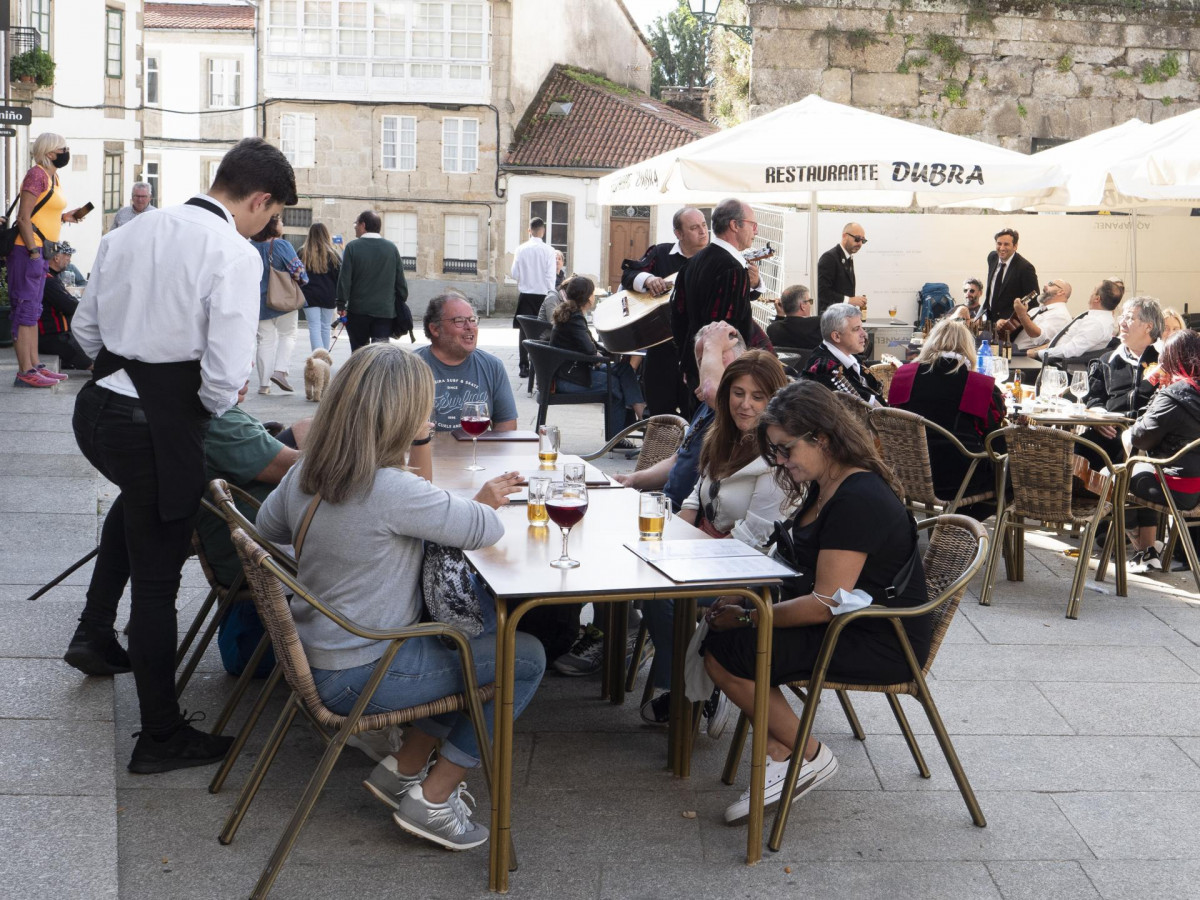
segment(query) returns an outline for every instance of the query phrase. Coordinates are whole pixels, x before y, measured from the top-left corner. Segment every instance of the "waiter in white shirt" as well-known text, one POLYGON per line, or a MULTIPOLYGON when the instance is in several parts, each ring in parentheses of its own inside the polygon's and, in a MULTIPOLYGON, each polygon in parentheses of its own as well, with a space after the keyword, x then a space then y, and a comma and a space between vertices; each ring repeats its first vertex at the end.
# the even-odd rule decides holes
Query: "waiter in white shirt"
MULTIPOLYGON (((529 239, 517 248, 511 270, 511 277, 517 281, 519 294, 517 307, 513 322, 513 328, 519 328, 515 315, 524 315, 537 317, 542 303, 550 291, 554 290, 557 267, 555 252, 544 240, 546 225, 540 217, 533 217, 529 225, 529 239)), ((519 377, 523 379, 529 376, 528 355, 523 345, 519 344, 519 377)))
POLYGON ((1070 359, 1105 348, 1114 338, 1114 324, 1113 311, 1119 306, 1124 294, 1124 283, 1117 279, 1105 279, 1096 286, 1090 298, 1087 311, 1071 321, 1045 349, 1029 351, 1029 355, 1047 362, 1070 359))
POLYGON ((262 260, 247 239, 297 199, 293 170, 280 151, 260 138, 246 138, 224 156, 210 190, 180 206, 145 213, 103 239, 85 293, 72 322, 75 337, 95 362, 92 380, 81 389, 76 401, 72 427, 83 455, 121 491, 104 521, 97 559, 78 626, 64 660, 91 676, 134 671, 142 726, 128 768, 141 775, 216 762, 224 756, 232 739, 198 731, 182 716, 175 695, 176 597, 205 480, 204 441, 209 421, 233 406, 253 364, 262 260), (127 581, 131 588, 128 653, 119 645, 112 626, 127 581))
POLYGON ((1044 286, 1038 307, 1030 312, 1026 303, 1020 297, 1013 301, 1014 314, 1023 329, 1013 340, 1013 351, 1018 355, 1032 355, 1030 350, 1047 346, 1072 319, 1066 305, 1072 293, 1071 285, 1061 279, 1055 279, 1044 286))

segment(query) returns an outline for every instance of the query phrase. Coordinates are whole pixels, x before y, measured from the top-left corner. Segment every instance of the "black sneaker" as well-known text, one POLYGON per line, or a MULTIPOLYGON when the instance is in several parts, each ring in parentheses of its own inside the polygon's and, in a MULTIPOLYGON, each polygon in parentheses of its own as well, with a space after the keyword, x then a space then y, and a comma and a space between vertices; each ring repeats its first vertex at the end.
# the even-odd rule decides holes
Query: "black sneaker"
POLYGON ((114 629, 90 630, 81 624, 76 631, 63 658, 69 665, 90 676, 109 676, 131 672, 131 665, 127 651, 119 644, 114 629))
POLYGON ((187 718, 181 727, 165 739, 159 740, 143 732, 133 734, 138 739, 127 767, 130 772, 136 774, 157 774, 178 769, 213 764, 223 759, 233 742, 234 737, 208 734, 193 728, 191 723, 203 720, 204 714, 198 712, 187 718))
POLYGON ((669 723, 670 691, 665 691, 642 705, 641 710, 641 717, 648 725, 665 725, 669 723))

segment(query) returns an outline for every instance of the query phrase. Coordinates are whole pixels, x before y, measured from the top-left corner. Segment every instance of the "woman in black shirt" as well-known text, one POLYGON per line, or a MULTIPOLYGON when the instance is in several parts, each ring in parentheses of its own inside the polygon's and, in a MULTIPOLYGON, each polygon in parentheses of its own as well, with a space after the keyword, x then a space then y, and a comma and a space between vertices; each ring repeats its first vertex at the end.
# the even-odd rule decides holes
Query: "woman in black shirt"
POLYGON ((336 290, 340 269, 340 258, 332 242, 328 228, 318 221, 311 226, 306 240, 298 254, 308 273, 309 282, 301 287, 306 301, 305 314, 308 325, 311 350, 331 348, 331 329, 336 303, 336 290))
MULTIPOLYGON (((914 523, 897 496, 895 481, 865 431, 823 385, 801 380, 778 391, 759 420, 758 441, 764 456, 778 468, 779 481, 801 505, 786 527, 791 546, 790 561, 801 571, 800 585, 775 606, 768 728, 767 807, 777 804, 800 722, 777 685, 810 677, 829 621, 852 590, 864 592, 876 603, 892 607, 920 605, 928 600, 914 523), (897 596, 887 596, 894 586, 897 596)), ((709 610, 711 632, 706 642, 706 668, 718 688, 745 712, 753 710, 756 613, 722 598, 709 610)), ((891 683, 908 679, 911 675, 890 621, 869 619, 857 622, 843 632, 827 673, 830 680, 857 683, 891 683)), ((798 782, 797 797, 834 774, 838 763, 826 746, 810 737, 798 782)), ((928 616, 904 620, 905 630, 918 660, 923 664, 930 649, 932 626, 928 616)), ((749 790, 724 813, 727 824, 738 824, 749 815, 749 790)))
MULTIPOLYGON (((612 402, 606 409, 606 437, 611 438, 625 426, 627 409, 632 409, 635 420, 642 418, 645 404, 636 373, 626 357, 614 361, 595 365, 579 361, 564 363, 555 375, 556 390, 567 392, 604 390, 609 370, 612 376, 612 402)), ((590 355, 602 354, 588 327, 586 313, 594 307, 594 283, 584 276, 575 276, 563 283, 562 291, 564 298, 552 314, 553 329, 550 340, 552 346, 590 355)))

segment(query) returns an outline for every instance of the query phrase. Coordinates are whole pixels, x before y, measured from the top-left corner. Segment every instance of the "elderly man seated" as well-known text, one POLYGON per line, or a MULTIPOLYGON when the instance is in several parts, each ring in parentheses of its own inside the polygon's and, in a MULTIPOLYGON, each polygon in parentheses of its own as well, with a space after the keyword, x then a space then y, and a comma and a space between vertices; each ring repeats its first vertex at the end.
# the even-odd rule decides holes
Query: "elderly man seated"
POLYGON ((509 431, 517 429, 517 407, 504 365, 497 357, 477 348, 478 318, 475 310, 462 294, 451 290, 434 298, 428 305, 423 321, 424 334, 432 343, 413 351, 428 364, 433 373, 435 385, 434 419, 439 432, 460 427, 461 409, 464 402, 487 401, 494 431, 509 431))
POLYGON ((38 324, 38 352, 43 355, 60 357, 60 370, 90 370, 94 361, 82 350, 70 330, 70 324, 79 302, 66 287, 60 277, 63 272, 69 270, 74 249, 68 242, 59 242, 59 252, 48 259, 42 314, 38 324))
POLYGON ((1058 366, 1065 360, 1081 356, 1104 348, 1111 342, 1113 333, 1113 311, 1119 306, 1124 294, 1124 283, 1116 279, 1105 279, 1092 291, 1086 313, 1078 316, 1065 326, 1047 348, 1028 350, 1028 355, 1058 366))
POLYGON ((885 405, 880 382, 863 367, 858 357, 866 349, 867 333, 863 325, 860 309, 848 303, 836 303, 829 306, 821 315, 822 342, 809 359, 800 377, 825 385, 833 391, 850 394, 874 406, 885 405))

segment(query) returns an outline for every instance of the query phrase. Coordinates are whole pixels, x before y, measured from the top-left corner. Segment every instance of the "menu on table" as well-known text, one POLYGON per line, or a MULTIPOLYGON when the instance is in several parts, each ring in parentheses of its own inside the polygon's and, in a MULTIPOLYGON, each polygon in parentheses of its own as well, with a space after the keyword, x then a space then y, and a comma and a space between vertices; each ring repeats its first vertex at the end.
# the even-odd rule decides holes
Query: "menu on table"
POLYGON ((678 540, 626 542, 625 547, 677 583, 727 581, 738 582, 792 577, 798 573, 775 559, 764 555, 739 541, 731 540, 678 540))

